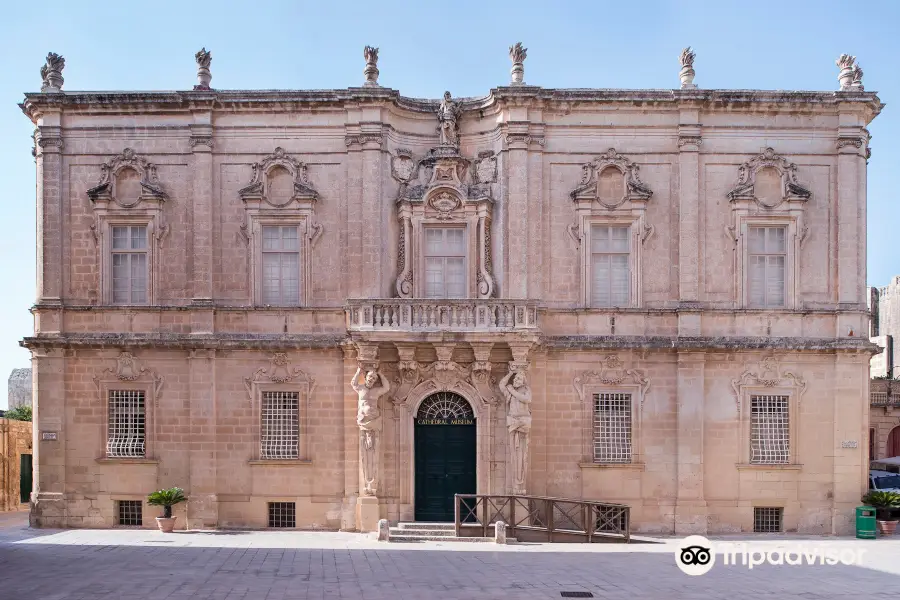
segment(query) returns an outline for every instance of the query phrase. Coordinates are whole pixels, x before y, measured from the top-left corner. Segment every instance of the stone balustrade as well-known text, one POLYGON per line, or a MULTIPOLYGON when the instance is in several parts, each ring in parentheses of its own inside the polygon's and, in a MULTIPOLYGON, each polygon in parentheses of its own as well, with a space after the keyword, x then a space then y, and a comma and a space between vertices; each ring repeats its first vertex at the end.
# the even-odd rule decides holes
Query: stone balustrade
POLYGON ((399 299, 379 299, 349 300, 345 308, 348 331, 537 331, 537 302, 524 300, 478 299, 399 299))

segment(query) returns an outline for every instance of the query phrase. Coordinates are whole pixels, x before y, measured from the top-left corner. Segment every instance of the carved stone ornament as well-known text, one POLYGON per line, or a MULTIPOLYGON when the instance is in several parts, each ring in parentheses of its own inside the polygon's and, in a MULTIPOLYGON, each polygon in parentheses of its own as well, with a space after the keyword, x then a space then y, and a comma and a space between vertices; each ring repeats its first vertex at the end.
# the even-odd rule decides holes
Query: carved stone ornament
POLYGON ((693 68, 693 64, 695 59, 695 55, 690 46, 683 49, 680 56, 681 68, 680 74, 681 86, 682 89, 696 89, 697 87, 693 82, 695 76, 695 72, 693 68))
POLYGON ((854 80, 854 71, 856 64, 856 57, 848 54, 842 54, 836 61, 836 65, 840 69, 838 77, 841 91, 846 91, 850 90, 854 80))
POLYGON ((283 148, 277 147, 274 152, 251 166, 252 170, 252 176, 249 184, 239 190, 239 194, 243 200, 253 200, 260 199, 272 206, 279 207, 284 207, 295 201, 304 201, 315 202, 318 198, 318 193, 311 185, 308 179, 307 168, 305 164, 286 154, 283 148), (276 188, 275 176, 283 174, 281 169, 286 170, 292 181, 292 188, 287 190, 276 188))
POLYGON ((740 410, 742 395, 742 388, 746 386, 759 386, 768 388, 785 387, 794 388, 797 392, 798 405, 807 387, 807 383, 804 378, 792 372, 784 370, 774 357, 765 357, 758 364, 746 367, 737 379, 732 380, 731 384, 740 410))
POLYGON ((629 201, 647 201, 653 193, 648 186, 640 180, 639 167, 626 157, 618 153, 614 148, 610 148, 607 152, 582 166, 583 173, 581 183, 571 194, 572 200, 577 200, 590 197, 608 209, 615 209, 629 201), (617 170, 624 179, 623 192, 622 197, 610 198, 603 197, 599 183, 599 176, 610 168, 617 170))
POLYGON ((199 84, 194 86, 194 90, 209 90, 212 76, 210 71, 211 59, 211 53, 205 49, 205 47, 195 54, 195 59, 198 69, 197 73, 198 83, 199 84))
POLYGON ((437 218, 441 220, 446 220, 451 218, 451 213, 461 205, 460 199, 455 195, 448 192, 442 192, 431 196, 429 200, 429 206, 437 211, 437 218))
POLYGON ((41 67, 40 72, 42 80, 41 92, 58 92, 62 91, 64 80, 62 73, 65 66, 65 58, 55 53, 49 52, 46 58, 46 63, 41 67))
POLYGON ((523 63, 527 56, 527 48, 524 48, 521 42, 518 42, 509 48, 509 55, 513 65, 510 72, 512 85, 524 85, 524 67, 523 63))
POLYGON ((811 191, 797 182, 796 176, 797 166, 778 154, 771 148, 766 148, 762 153, 739 166, 739 180, 733 189, 727 194, 727 198, 732 202, 740 200, 751 200, 756 202, 764 208, 775 208, 783 202, 801 201, 805 203, 811 196, 811 191), (764 169, 774 169, 780 178, 780 194, 775 198, 759 198, 755 188, 758 173, 764 169))
POLYGON ((440 145, 459 148, 459 127, 458 122, 461 116, 461 109, 458 102, 453 100, 449 91, 446 91, 442 100, 437 110, 437 114, 439 122, 440 145))
POLYGON ((134 152, 131 148, 125 148, 123 152, 101 165, 101 175, 99 183, 86 191, 92 202, 103 201, 112 201, 124 208, 130 208, 145 200, 165 201, 168 197, 157 177, 156 166, 134 152))
POLYGON ((154 398, 157 402, 165 381, 164 377, 154 370, 141 366, 137 358, 131 352, 123 351, 116 359, 115 369, 106 368, 100 375, 93 375, 92 380, 99 391, 102 381, 114 379, 120 381, 135 382, 148 379, 153 385, 154 398))
POLYGON ((576 376, 573 380, 573 385, 580 397, 584 400, 584 385, 597 384, 609 386, 616 386, 625 383, 639 386, 641 393, 641 407, 650 388, 650 381, 645 370, 626 367, 619 357, 615 355, 608 355, 601 363, 599 370, 587 370, 576 376))
POLYGON ((483 151, 478 153, 478 157, 475 161, 475 166, 474 175, 477 183, 484 184, 495 183, 497 175, 497 160, 494 151, 483 151))
POLYGON ((315 380, 301 369, 293 367, 287 353, 277 352, 270 358, 269 366, 256 369, 253 374, 243 379, 244 385, 250 399, 253 400, 253 385, 257 383, 274 383, 279 384, 301 382, 308 384, 307 394, 311 394, 315 386, 315 380))
POLYGON ((365 81, 364 85, 371 87, 378 87, 378 81, 379 71, 377 67, 379 49, 371 46, 365 46, 364 51, 364 57, 366 61, 366 65, 364 71, 365 81))
POLYGON ((863 76, 863 71, 860 65, 856 64, 852 72, 852 78, 851 89, 859 91, 864 91, 864 87, 862 82, 863 76))
POLYGON ((407 149, 397 149, 395 154, 392 158, 392 177, 403 184, 407 184, 411 180, 417 175, 418 161, 414 159, 411 151, 407 149))

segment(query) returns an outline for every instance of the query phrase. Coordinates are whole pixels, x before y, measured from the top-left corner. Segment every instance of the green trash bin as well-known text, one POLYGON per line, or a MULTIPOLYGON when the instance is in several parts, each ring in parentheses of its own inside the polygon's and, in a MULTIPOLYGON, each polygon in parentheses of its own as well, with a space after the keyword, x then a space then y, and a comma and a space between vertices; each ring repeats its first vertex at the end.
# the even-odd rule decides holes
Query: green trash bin
POLYGON ((870 506, 861 506, 856 508, 856 537, 860 539, 875 539, 876 535, 876 525, 875 508, 870 506))

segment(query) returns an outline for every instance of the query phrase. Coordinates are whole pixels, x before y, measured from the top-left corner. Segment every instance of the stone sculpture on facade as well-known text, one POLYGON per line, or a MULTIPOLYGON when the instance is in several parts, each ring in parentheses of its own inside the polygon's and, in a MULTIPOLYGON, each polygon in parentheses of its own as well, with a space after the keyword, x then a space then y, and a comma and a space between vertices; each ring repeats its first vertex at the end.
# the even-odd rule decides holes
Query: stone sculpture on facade
POLYGON ((524 85, 524 67, 523 63, 527 56, 527 48, 524 48, 521 42, 518 42, 509 48, 509 56, 513 63, 511 71, 511 85, 524 85))
POLYGON ((195 54, 195 59, 198 66, 197 79, 198 77, 198 85, 193 86, 195 90, 207 90, 211 89, 209 85, 211 81, 211 73, 209 68, 211 64, 211 52, 206 51, 205 47, 195 54))
POLYGON ((836 60, 836 64, 840 69, 838 77, 841 91, 849 91, 854 81, 854 72, 856 65, 856 57, 848 54, 843 54, 836 60))
POLYGON ((42 80, 41 92, 61 92, 64 81, 62 74, 65 65, 65 58, 55 53, 49 52, 46 58, 46 64, 42 66, 40 72, 42 80))
POLYGON ((863 71, 860 65, 856 64, 854 68, 852 73, 853 75, 852 79, 851 88, 858 91, 864 91, 864 87, 862 83, 863 71))
POLYGON ((509 373, 500 381, 499 387, 507 401, 507 425, 509 436, 509 447, 512 466, 512 494, 526 494, 526 478, 528 463, 528 449, 532 419, 531 413, 532 391, 520 366, 511 366, 509 373))
POLYGON ((371 46, 365 46, 364 51, 364 57, 366 61, 366 65, 363 73, 366 80, 364 85, 368 87, 378 87, 378 80, 379 72, 377 65, 379 49, 371 46))
POLYGON ((681 68, 680 74, 681 86, 682 89, 696 89, 697 87, 693 82, 695 76, 695 72, 693 68, 693 64, 695 59, 695 55, 690 46, 683 49, 680 56, 681 68))
POLYGON ((453 100, 449 91, 445 91, 443 99, 437 112, 440 125, 440 144, 444 146, 459 147, 459 142, 458 121, 461 111, 457 102, 453 100))
POLYGON ((360 430, 360 459, 364 484, 363 495, 374 496, 377 490, 378 469, 378 445, 381 428, 381 413, 378 407, 378 399, 390 391, 390 384, 387 378, 381 373, 374 371, 367 372, 362 386, 359 382, 359 377, 363 368, 358 367, 351 382, 351 386, 358 395, 358 403, 357 424, 360 430), (381 386, 375 386, 380 379, 381 386))

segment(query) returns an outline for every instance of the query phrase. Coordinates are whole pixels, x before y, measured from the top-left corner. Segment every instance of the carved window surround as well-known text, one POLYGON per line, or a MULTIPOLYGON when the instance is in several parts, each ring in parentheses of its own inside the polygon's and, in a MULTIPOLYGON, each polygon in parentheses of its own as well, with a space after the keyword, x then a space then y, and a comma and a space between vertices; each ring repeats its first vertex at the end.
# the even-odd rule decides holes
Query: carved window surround
POLYGON ((731 381, 731 385, 735 395, 739 421, 738 452, 739 460, 737 468, 768 469, 781 469, 800 468, 798 450, 800 446, 799 433, 799 415, 800 403, 807 386, 806 381, 795 373, 785 370, 774 357, 765 357, 757 364, 748 365, 737 379, 731 381), (751 411, 751 396, 788 396, 789 442, 790 461, 786 464, 750 464, 751 411))
POLYGON ((740 165, 738 183, 727 195, 731 205, 732 224, 726 228, 726 234, 735 245, 734 262, 734 291, 739 307, 750 307, 748 277, 749 228, 757 226, 780 226, 786 228, 787 254, 785 265, 785 309, 799 308, 798 290, 799 286, 799 261, 800 251, 809 234, 804 218, 805 206, 812 193, 796 181, 797 166, 778 154, 771 148, 766 148, 759 155, 740 165), (766 190, 761 190, 757 180, 761 171, 768 173, 770 184, 766 190))
POLYGON ((640 179, 638 166, 611 147, 607 152, 582 166, 583 173, 581 183, 570 195, 575 204, 575 222, 568 227, 568 233, 580 250, 581 270, 581 305, 590 308, 592 304, 591 291, 591 231, 593 225, 619 225, 629 227, 630 251, 629 263, 630 283, 629 305, 619 308, 636 308, 642 306, 642 246, 652 235, 655 229, 646 221, 646 205, 652 196, 652 191, 640 179), (600 184, 601 174, 609 173, 611 169, 621 177, 621 194, 607 195, 600 184))
POLYGON ((310 430, 309 407, 310 398, 316 386, 315 380, 308 374, 302 370, 293 366, 288 354, 277 352, 270 357, 268 366, 258 368, 249 376, 243 378, 244 385, 248 395, 254 422, 253 456, 249 460, 250 464, 311 464, 310 447, 310 430), (298 457, 287 459, 261 459, 260 454, 262 397, 265 392, 293 392, 299 395, 298 412, 299 435, 298 440, 298 457))
POLYGON ((110 463, 157 464, 156 448, 158 431, 156 413, 165 380, 163 376, 153 369, 142 366, 141 362, 131 352, 121 352, 116 359, 115 367, 106 369, 91 377, 99 396, 98 406, 102 406, 103 414, 99 439, 100 443, 97 452, 98 462, 110 463), (145 419, 144 423, 145 439, 144 457, 107 457, 106 450, 109 422, 109 401, 110 391, 144 391, 144 401, 145 419))
POLYGON ((90 228, 97 246, 99 304, 112 304, 112 226, 143 226, 147 228, 147 304, 153 305, 158 302, 160 250, 170 229, 163 216, 163 208, 169 197, 158 180, 155 165, 126 148, 123 152, 101 165, 100 183, 86 191, 93 207, 94 221, 90 228))
POLYGON ((641 427, 644 401, 650 389, 650 381, 645 370, 627 367, 617 355, 608 355, 600 364, 598 369, 583 371, 574 378, 573 385, 581 400, 583 413, 582 420, 582 458, 579 466, 598 466, 630 469, 643 467, 644 461, 641 427), (594 395, 599 394, 614 394, 617 393, 629 394, 632 414, 631 423, 632 457, 630 463, 596 463, 594 459, 594 395))
POLYGON ((252 175, 250 183, 239 191, 245 209, 246 221, 239 230, 250 247, 250 273, 252 301, 254 305, 262 305, 262 228, 269 225, 278 226, 295 226, 299 229, 300 250, 300 305, 307 306, 311 303, 312 271, 312 249, 325 228, 315 220, 315 207, 320 195, 309 183, 306 165, 286 154, 279 146, 274 152, 252 166, 252 175))
POLYGON ((492 272, 491 239, 491 226, 494 202, 491 196, 491 183, 464 183, 471 175, 477 182, 490 176, 495 166, 485 160, 493 157, 483 156, 478 164, 479 171, 473 175, 469 173, 470 161, 460 156, 454 148, 438 148, 420 161, 413 161, 407 152, 399 153, 393 162, 392 171, 402 184, 397 202, 400 231, 398 254, 398 274, 395 286, 399 298, 421 298, 425 296, 425 229, 430 226, 460 227, 466 230, 466 298, 489 298, 495 295, 495 283, 492 272), (420 169, 426 172, 427 185, 415 185, 420 169))

